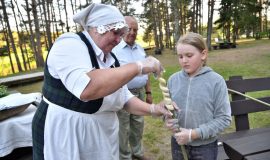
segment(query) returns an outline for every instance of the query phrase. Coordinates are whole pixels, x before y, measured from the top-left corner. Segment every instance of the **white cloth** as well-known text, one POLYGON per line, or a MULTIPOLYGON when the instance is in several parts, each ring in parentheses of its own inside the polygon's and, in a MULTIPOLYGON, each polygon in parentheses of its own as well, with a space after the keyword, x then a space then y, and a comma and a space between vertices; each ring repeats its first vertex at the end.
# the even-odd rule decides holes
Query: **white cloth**
MULTIPOLYGON (((70 92, 74 94, 78 98, 79 98, 84 89, 87 85, 91 79, 85 74, 92 70, 93 70, 87 47, 77 34, 71 33, 65 33, 58 38, 51 49, 47 61, 48 65, 48 69, 50 73, 54 78, 61 79, 62 82, 70 92)), ((106 57, 106 63, 103 62, 104 54, 94 43, 88 33, 84 30, 84 34, 90 42, 96 54, 97 60, 101 68, 109 68, 114 62, 113 56, 112 58, 110 54, 106 57)))
POLYGON ((6 156, 7 155, 13 151, 14 149, 22 147, 32 146, 32 121, 36 108, 35 106, 31 104, 24 112, 20 113, 13 117, 7 119, 0 122, 0 157, 6 156))
POLYGON ((44 135, 45 139, 44 146, 44 153, 45 159, 54 160, 54 159, 61 160, 72 160, 76 159, 85 160, 91 159, 108 160, 119 160, 119 141, 118 137, 119 125, 118 119, 115 111, 121 110, 123 106, 126 100, 125 100, 127 88, 122 88, 116 92, 111 95, 104 97, 103 104, 98 112, 94 114, 86 114, 72 111, 59 106, 49 102, 48 100, 44 99, 49 105, 46 119, 44 135))
MULTIPOLYGON (((114 47, 112 52, 115 54, 119 61, 121 65, 123 65, 134 62, 139 61, 145 59, 146 55, 146 54, 143 48, 136 43, 132 46, 130 46, 123 40, 115 47, 114 47)), ((144 87, 146 84, 148 79, 148 75, 142 75, 134 77, 131 81, 129 81, 127 85, 129 89, 140 88, 144 87)))
POLYGON ((120 11, 114 6, 102 4, 94 3, 85 8, 80 11, 73 16, 73 20, 75 23, 79 23, 85 30, 87 30, 87 26, 95 27, 104 26, 116 23, 119 23, 119 25, 114 26, 117 27, 119 29, 125 27, 126 27, 124 18, 120 11))
POLYGON ((41 103, 41 93, 39 92, 35 92, 37 93, 33 93, 25 94, 17 93, 11 94, 2 98, 0 98, 0 111, 3 110, 8 109, 15 108, 22 105, 29 104, 33 102, 41 103))
MULTIPOLYGON (((72 111, 59 106, 50 102, 44 98, 45 101, 49 104, 46 118, 44 134, 44 153, 45 159, 54 160, 72 160, 76 159, 85 160, 91 159, 106 160, 119 160, 119 143, 118 136, 119 124, 116 111, 120 110, 129 99, 133 97, 125 85, 114 93, 103 98, 103 104, 97 113, 93 114, 86 114, 72 111)), ((60 78, 63 83, 68 90, 75 95, 79 97, 83 90, 91 79, 85 74, 93 69, 87 48, 77 35, 68 33, 70 34, 64 34, 60 39, 55 42, 53 47, 50 52, 48 59, 49 73, 56 78, 60 78)), ((93 46, 95 51, 100 68, 109 68, 114 63, 114 59, 110 56, 105 57, 107 58, 105 63, 100 59, 103 54, 99 48, 94 45, 88 33, 83 32, 93 46)))

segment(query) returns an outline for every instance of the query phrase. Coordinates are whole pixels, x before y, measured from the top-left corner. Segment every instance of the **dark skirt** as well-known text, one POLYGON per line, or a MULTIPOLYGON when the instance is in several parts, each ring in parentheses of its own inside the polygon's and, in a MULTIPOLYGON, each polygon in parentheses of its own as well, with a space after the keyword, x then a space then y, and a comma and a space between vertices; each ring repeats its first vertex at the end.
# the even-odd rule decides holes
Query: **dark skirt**
POLYGON ((33 147, 33 160, 44 160, 44 132, 45 122, 48 106, 48 104, 42 100, 36 111, 36 112, 33 118, 32 125, 32 129, 33 147))

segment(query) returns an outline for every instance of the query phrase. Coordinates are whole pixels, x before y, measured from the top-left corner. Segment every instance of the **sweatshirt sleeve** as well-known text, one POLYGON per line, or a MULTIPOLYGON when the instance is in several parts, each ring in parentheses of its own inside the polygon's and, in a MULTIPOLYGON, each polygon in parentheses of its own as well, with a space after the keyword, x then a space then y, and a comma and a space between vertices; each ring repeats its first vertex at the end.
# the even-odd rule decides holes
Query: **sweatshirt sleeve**
POLYGON ((231 110, 229 98, 226 84, 224 79, 222 78, 215 84, 214 89, 214 104, 213 102, 214 108, 214 115, 213 120, 209 121, 208 123, 202 124, 198 127, 200 128, 196 128, 197 134, 198 132, 201 138, 202 139, 206 139, 217 136, 217 135, 230 125, 232 119, 231 116, 231 110))

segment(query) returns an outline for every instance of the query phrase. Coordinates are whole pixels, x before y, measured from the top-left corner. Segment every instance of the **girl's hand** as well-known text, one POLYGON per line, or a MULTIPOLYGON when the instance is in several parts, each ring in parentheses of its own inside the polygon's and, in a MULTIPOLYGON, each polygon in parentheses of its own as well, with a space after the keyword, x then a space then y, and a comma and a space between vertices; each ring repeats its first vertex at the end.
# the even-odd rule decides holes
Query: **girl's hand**
POLYGON ((191 135, 192 133, 192 129, 180 128, 180 131, 174 134, 174 136, 176 140, 179 145, 184 145, 192 141, 191 135))

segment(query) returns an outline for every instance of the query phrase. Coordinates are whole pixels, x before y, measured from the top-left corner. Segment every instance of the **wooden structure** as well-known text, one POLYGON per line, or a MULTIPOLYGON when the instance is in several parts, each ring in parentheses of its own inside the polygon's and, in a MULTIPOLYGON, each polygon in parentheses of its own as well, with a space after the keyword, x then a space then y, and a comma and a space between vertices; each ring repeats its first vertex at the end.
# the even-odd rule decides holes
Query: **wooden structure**
POLYGON ((0 47, 0 56, 8 56, 8 47, 6 46, 2 46, 4 47, 0 47))
POLYGON ((235 43, 230 42, 225 40, 220 40, 217 38, 215 38, 215 43, 217 44, 212 45, 212 46, 214 50, 219 49, 223 49, 236 48, 237 44, 235 43))
MULTIPOLYGON (((223 142, 223 146, 219 146, 219 155, 218 159, 230 159, 235 160, 250 159, 268 159, 270 156, 270 128, 262 128, 250 129, 249 121, 248 116, 249 113, 260 112, 270 110, 270 107, 255 101, 246 98, 240 95, 234 93, 230 93, 231 95, 231 104, 232 116, 234 116, 236 132, 221 135, 218 142, 223 142)), ((244 79, 240 76, 233 76, 235 77, 230 77, 228 81, 226 81, 228 89, 229 88, 245 94, 247 92, 265 91, 270 90, 270 77, 266 78, 244 79)), ((267 103, 270 103, 270 96, 263 97, 257 98, 267 103)))
POLYGON ((0 84, 10 87, 19 85, 24 84, 30 83, 38 81, 42 81, 44 79, 44 75, 43 70, 42 72, 38 72, 26 74, 14 76, 4 78, 0 78, 0 84))

